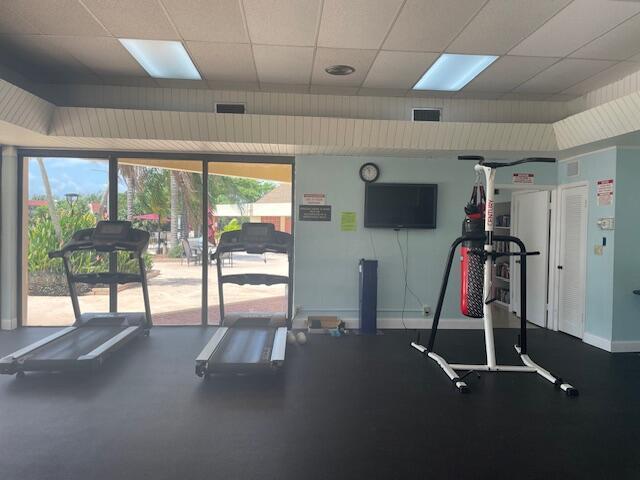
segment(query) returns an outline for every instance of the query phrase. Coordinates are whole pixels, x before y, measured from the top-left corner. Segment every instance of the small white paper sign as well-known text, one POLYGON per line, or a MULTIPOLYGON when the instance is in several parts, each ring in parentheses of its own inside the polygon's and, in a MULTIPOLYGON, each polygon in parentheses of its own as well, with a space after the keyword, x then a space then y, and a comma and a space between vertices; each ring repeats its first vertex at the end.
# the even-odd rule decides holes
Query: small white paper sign
POLYGON ((609 205, 611 204, 614 192, 614 179, 606 179, 597 181, 597 205, 609 205))
POLYGON ((533 173, 513 173, 512 179, 512 183, 515 184, 534 184, 535 176, 533 173))
POLYGON ((326 194, 322 193, 303 193, 303 205, 326 205, 326 194))

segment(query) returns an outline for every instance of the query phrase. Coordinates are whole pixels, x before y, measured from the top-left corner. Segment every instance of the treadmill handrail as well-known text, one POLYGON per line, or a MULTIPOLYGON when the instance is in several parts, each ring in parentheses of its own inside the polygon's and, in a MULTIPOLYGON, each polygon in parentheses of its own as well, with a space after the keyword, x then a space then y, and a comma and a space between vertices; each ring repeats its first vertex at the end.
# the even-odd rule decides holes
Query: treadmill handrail
POLYGON ((291 250, 290 245, 278 244, 261 244, 239 243, 235 243, 231 244, 219 244, 216 248, 215 256, 218 256, 223 253, 236 252, 245 252, 251 254, 276 253, 289 254, 291 250))
POLYGON ((281 275, 254 273, 244 273, 240 274, 230 274, 219 276, 220 281, 224 283, 228 283, 240 285, 268 285, 268 286, 280 284, 290 284, 289 276, 281 275))

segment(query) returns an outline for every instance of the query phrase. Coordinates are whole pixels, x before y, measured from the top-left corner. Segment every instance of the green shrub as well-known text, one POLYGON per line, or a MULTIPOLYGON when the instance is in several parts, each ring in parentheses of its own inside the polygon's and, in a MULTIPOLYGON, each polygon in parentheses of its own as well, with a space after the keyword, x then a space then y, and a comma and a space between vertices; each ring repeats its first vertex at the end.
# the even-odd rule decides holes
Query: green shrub
POLYGON ((235 218, 233 218, 227 225, 223 227, 223 232, 241 230, 242 227, 240 222, 235 218))
POLYGON ((168 252, 168 257, 171 258, 182 258, 184 254, 184 249, 182 245, 178 244, 170 249, 168 252))
MULTIPOLYGON (((35 211, 30 219, 28 236, 29 242, 27 257, 29 274, 40 272, 60 275, 64 273, 63 262, 59 259, 49 259, 48 253, 60 248, 48 210, 40 208, 35 211)), ((95 227, 96 222, 94 215, 88 212, 71 212, 69 208, 58 208, 63 239, 67 242, 77 230, 95 227)), ((74 253, 70 258, 71 267, 73 272, 79 272, 88 273, 108 270, 108 255, 91 251, 74 253)), ((138 271, 138 263, 126 252, 118 252, 117 259, 118 271, 131 273, 138 271)), ((152 268, 152 260, 150 254, 144 253, 144 260, 147 271, 152 268)), ((47 278, 45 274, 40 278, 47 278)))

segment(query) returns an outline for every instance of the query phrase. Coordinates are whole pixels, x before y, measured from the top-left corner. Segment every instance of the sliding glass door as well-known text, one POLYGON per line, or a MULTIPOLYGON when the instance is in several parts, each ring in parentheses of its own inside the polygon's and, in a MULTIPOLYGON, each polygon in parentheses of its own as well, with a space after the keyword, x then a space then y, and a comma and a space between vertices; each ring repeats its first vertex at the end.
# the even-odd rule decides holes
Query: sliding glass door
MULTIPOLYGON (((208 190, 209 194, 208 225, 209 249, 214 252, 219 237, 223 232, 240 229, 245 222, 261 222, 273 224, 276 230, 292 233, 292 164, 260 163, 237 163, 209 162, 208 167, 208 190)), ((225 313, 279 313, 287 311, 287 291, 285 285, 243 285, 225 284, 223 293, 225 313)), ((288 275, 288 263, 286 255, 269 253, 261 255, 237 253, 227 254, 219 259, 224 274, 261 273, 288 275)), ((217 326, 220 322, 220 317, 218 281, 216 265, 211 261, 208 282, 208 323, 217 326)))
MULTIPOLYGON (((48 259, 48 252, 59 248, 79 229, 92 227, 100 220, 127 220, 150 233, 150 243, 145 259, 147 268, 151 309, 155 325, 216 325, 220 324, 218 282, 214 253, 222 232, 238 229, 246 222, 265 222, 273 224, 276 230, 292 232, 292 188, 293 164, 286 163, 222 161, 108 155, 109 158, 46 157, 23 156, 22 252, 21 319, 24 326, 63 326, 73 324, 74 316, 60 259, 48 259)), ((77 288, 82 312, 144 311, 140 286, 133 284, 115 287, 82 285, 77 288)), ((287 312, 286 286, 246 286, 226 285, 224 292, 226 312, 287 312)), ((273 254, 257 255, 234 253, 220 259, 226 273, 254 272, 287 275, 289 270, 286 256, 273 254)), ((110 258, 95 253, 82 255, 72 264, 79 270, 108 270, 110 258)), ((119 268, 127 268, 128 257, 121 255, 115 259, 119 268)))
MULTIPOLYGON (((202 189, 202 161, 125 158, 118 158, 119 187, 118 200, 118 219, 131 221, 136 228, 144 229, 150 233, 150 242, 147 255, 149 293, 154 325, 201 325, 202 277, 200 246, 202 235, 201 193, 202 189)), ((118 292, 118 309, 125 311, 143 311, 142 299, 138 290, 124 290, 118 292)))
MULTIPOLYGON (((25 180, 23 184, 23 273, 22 290, 25 297, 22 304, 23 325, 34 326, 65 326, 75 322, 62 263, 59 259, 49 259, 48 252, 57 249, 71 237, 76 230, 93 227, 98 220, 109 218, 109 161, 102 159, 29 157, 24 159, 25 180)), ((91 288, 86 285, 78 285, 80 307, 84 311, 109 311, 109 289, 104 287, 91 288)), ((108 260, 97 255, 82 254, 75 257, 72 266, 79 269, 95 269, 107 267, 108 260)))

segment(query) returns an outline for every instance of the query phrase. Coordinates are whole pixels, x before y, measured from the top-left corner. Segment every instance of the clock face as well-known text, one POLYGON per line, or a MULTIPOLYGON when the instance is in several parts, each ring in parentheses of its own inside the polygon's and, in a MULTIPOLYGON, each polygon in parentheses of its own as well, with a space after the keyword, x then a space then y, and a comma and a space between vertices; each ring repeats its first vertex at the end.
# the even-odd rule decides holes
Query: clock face
POLYGON ((363 181, 367 182, 371 182, 376 181, 380 173, 378 166, 373 163, 367 163, 362 165, 360 169, 360 176, 363 181))

